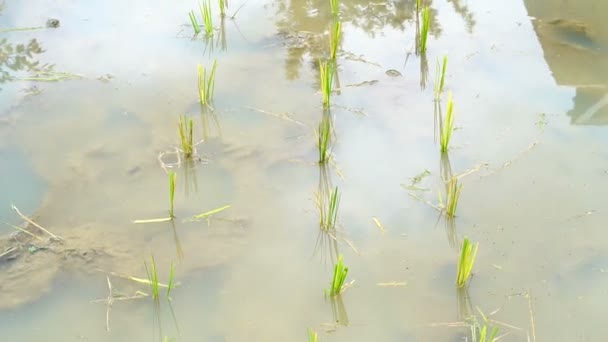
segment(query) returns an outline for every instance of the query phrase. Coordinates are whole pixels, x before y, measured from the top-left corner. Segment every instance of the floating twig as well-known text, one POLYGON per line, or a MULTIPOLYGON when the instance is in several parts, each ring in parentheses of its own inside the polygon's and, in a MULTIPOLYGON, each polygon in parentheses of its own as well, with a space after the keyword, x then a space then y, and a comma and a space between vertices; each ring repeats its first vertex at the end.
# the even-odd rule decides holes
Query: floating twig
POLYGON ((47 234, 53 239, 59 241, 64 240, 60 237, 52 233, 46 229, 36 223, 32 220, 26 216, 22 214, 16 206, 12 205, 12 209, 16 211, 19 216, 24 220, 43 231, 43 232, 47 234))

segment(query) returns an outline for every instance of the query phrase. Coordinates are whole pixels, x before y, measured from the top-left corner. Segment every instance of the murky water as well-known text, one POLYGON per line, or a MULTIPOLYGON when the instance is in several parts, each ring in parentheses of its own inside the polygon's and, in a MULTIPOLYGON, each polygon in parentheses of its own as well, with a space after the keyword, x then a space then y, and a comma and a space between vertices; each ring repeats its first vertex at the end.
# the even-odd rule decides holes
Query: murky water
MULTIPOLYGON (((192 38, 187 13, 198 4, 161 1, 107 1, 97 5, 50 1, 5 1, 0 24, 1 28, 42 28, 0 33, 0 161, 0 222, 21 223, 11 203, 64 241, 19 244, 8 238, 16 230, 3 224, 0 255, 10 246, 20 246, 20 253, 0 256, 0 331, 10 341, 144 341, 172 337, 179 341, 304 341, 308 327, 320 332, 319 341, 470 341, 470 327, 454 325, 470 315, 487 314, 507 341, 595 341, 608 332, 601 318, 607 314, 608 258, 603 200, 608 190, 608 26, 602 16, 608 8, 602 1, 434 1, 431 5, 431 33, 425 57, 415 55, 416 1, 379 2, 347 1, 342 2, 343 37, 339 55, 339 90, 332 99, 336 141, 332 152, 335 164, 323 173, 318 168, 315 130, 323 112, 316 60, 328 56, 327 30, 332 20, 328 1, 255 1, 230 3, 229 16, 218 27, 213 43, 192 38), (146 278, 144 263, 153 253, 163 282, 173 261, 180 287, 173 289, 171 307, 163 299, 157 312, 150 298, 113 302, 106 332, 106 305, 108 272, 146 278), (165 217, 168 209, 167 178, 159 160, 171 163, 177 142, 177 117, 182 113, 194 118, 199 160, 177 168, 176 222, 133 225, 132 220, 165 217), (433 92, 436 60, 449 56, 446 89, 454 94, 456 128, 449 156, 442 156, 435 140, 433 92), (315 194, 322 178, 341 190, 337 242, 319 232, 315 194), (457 293, 454 283, 459 244, 466 235, 481 245, 468 293, 457 293), (442 174, 462 175, 463 188, 456 219, 449 223, 433 208, 443 187, 442 174), (209 65, 218 59, 214 114, 200 111, 197 89, 197 64, 209 65), (335 304, 324 297, 337 253, 343 254, 353 284, 335 304), (50 82, 29 81, 27 77, 42 72, 75 74, 82 78, 50 82), (193 215, 229 204, 230 208, 201 223, 184 220, 193 215), (402 187, 427 169, 430 173, 410 191, 402 187), (44 28, 48 18, 60 19, 59 28, 44 28)), ((115 293, 149 292, 146 286, 110 274, 115 293)))

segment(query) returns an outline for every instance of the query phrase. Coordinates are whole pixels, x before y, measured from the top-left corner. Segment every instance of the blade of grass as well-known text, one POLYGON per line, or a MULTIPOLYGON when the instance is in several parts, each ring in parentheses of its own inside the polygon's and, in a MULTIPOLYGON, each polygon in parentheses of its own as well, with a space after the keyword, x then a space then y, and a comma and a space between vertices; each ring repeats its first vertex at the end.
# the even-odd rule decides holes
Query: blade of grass
POLYGON ((231 205, 227 205, 220 207, 197 215, 193 216, 193 219, 199 219, 206 218, 214 214, 218 213, 227 209, 231 207, 231 205))
POLYGON ((440 135, 440 144, 441 152, 446 152, 448 151, 454 126, 453 105, 452 96, 451 91, 448 95, 448 99, 446 112, 446 116, 442 125, 440 135))
POLYGON ((465 236, 461 249, 461 253, 458 265, 457 276, 456 284, 459 289, 465 286, 470 276, 476 257, 479 245, 479 243, 474 244, 465 236))
POLYGON ((188 13, 190 20, 191 24, 193 28, 195 35, 195 36, 199 34, 201 30, 197 19, 193 10, 192 10, 188 13))
POLYGON ((168 174, 169 184, 169 194, 170 204, 169 217, 171 218, 175 218, 174 211, 174 201, 175 193, 176 175, 174 171, 170 170, 168 174))
POLYGON ((422 11, 422 26, 420 36, 420 53, 425 53, 427 48, 427 42, 430 24, 430 11, 429 7, 425 7, 422 11))

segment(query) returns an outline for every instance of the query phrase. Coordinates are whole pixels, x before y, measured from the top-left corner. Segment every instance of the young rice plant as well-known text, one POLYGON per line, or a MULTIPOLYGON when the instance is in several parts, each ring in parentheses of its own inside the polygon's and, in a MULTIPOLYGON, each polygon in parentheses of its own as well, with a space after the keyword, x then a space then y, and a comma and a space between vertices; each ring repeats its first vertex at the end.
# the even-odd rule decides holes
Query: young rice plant
POLYGON ((348 272, 348 267, 345 267, 343 263, 343 256, 339 254, 338 261, 335 265, 334 270, 333 277, 331 285, 329 292, 330 296, 333 297, 339 295, 342 291, 348 272))
POLYGON ((336 20, 332 29, 331 29, 329 38, 330 42, 330 59, 335 62, 341 36, 341 22, 336 20))
POLYGON ((188 13, 189 15, 190 21, 194 31, 196 37, 201 31, 200 26, 196 17, 193 10, 188 13))
POLYGON ((329 113, 323 115, 322 119, 319 125, 317 134, 318 136, 318 146, 319 158, 318 162, 321 164, 326 164, 329 160, 331 155, 330 151, 330 147, 332 138, 332 129, 331 118, 329 113))
POLYGON ((429 34, 430 20, 430 11, 429 7, 425 7, 422 11, 422 26, 420 36, 420 53, 426 53, 428 34, 429 34))
POLYGON ((453 104, 451 91, 448 95, 448 100, 447 104, 446 115, 443 124, 441 125, 440 140, 440 144, 441 152, 445 153, 448 151, 450 142, 454 127, 453 104))
POLYGON ((205 31, 207 38, 212 37, 214 32, 212 17, 211 4, 211 0, 206 0, 203 4, 199 4, 200 9, 203 20, 205 31))
POLYGON ((447 66, 447 56, 443 56, 443 62, 440 67, 440 62, 437 62, 436 67, 435 88, 435 97, 437 101, 439 100, 440 96, 443 91, 445 79, 445 75, 447 66))
POLYGON ((178 126, 178 130, 180 138, 180 142, 183 153, 185 159, 191 159, 194 154, 193 129, 193 119, 187 119, 185 115, 181 115, 179 119, 178 126))
POLYGON ((331 99, 333 83, 334 73, 335 71, 333 62, 329 61, 319 62, 320 69, 320 73, 321 89, 323 96, 323 105, 325 108, 329 108, 331 99))
POLYGON ((202 66, 203 65, 198 64, 198 81, 199 97, 201 105, 205 106, 210 104, 213 99, 214 94, 215 80, 215 76, 217 65, 217 60, 215 60, 209 73, 207 76, 207 69, 202 66))
POLYGON ((461 249, 461 254, 458 265, 456 283, 457 287, 460 288, 464 287, 466 285, 471 273, 476 257, 479 245, 479 243, 474 244, 465 236, 461 249))

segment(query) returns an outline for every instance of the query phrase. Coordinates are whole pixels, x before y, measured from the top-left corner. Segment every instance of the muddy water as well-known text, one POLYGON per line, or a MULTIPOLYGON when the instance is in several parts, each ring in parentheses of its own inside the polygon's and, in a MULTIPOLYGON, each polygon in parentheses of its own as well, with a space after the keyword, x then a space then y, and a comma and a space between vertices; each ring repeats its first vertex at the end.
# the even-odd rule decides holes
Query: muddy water
MULTIPOLYGON (((3 28, 42 27, 48 18, 60 18, 60 28, 2 33, 8 44, 30 46, 31 54, 16 67, 13 55, 0 67, 8 75, 1 85, 0 137, 2 221, 21 222, 9 206, 13 203, 63 240, 39 242, 3 226, 2 249, 19 245, 15 258, 0 258, 0 323, 4 337, 16 341, 110 341, 160 340, 160 335, 176 337, 181 341, 304 341, 308 326, 320 332, 321 341, 459 341, 470 335, 469 328, 448 326, 481 309, 498 324, 504 341, 543 340, 591 341, 607 332, 599 317, 606 315, 608 246, 605 242, 603 201, 608 177, 606 84, 608 59, 608 26, 590 13, 600 13, 601 1, 572 2, 573 9, 547 1, 505 2, 453 1, 433 1, 431 32, 426 58, 414 55, 415 7, 413 0, 394 3, 343 2, 342 15, 344 34, 339 57, 340 92, 334 98, 336 141, 333 151, 335 166, 323 173, 316 164, 315 128, 322 114, 316 59, 327 55, 326 32, 331 16, 326 2, 247 2, 234 18, 217 25, 226 35, 211 44, 190 37, 187 12, 198 5, 138 1, 83 5, 39 0, 35 5, 6 1, 0 19, 3 28), (172 311, 163 300, 157 317, 150 299, 113 302, 106 333, 106 305, 92 301, 108 297, 107 272, 146 277, 143 263, 154 253, 162 279, 167 279, 170 262, 176 263, 176 278, 183 284, 173 292, 172 311), (177 168, 176 223, 133 225, 131 220, 165 217, 168 205, 166 175, 158 159, 170 164, 177 141, 176 116, 185 113, 194 118, 199 160, 177 168), (454 96, 457 128, 449 157, 441 157, 434 139, 433 85, 435 64, 445 54, 449 59, 446 87, 454 96), (314 194, 324 176, 342 191, 336 244, 319 233, 314 194), (465 235, 481 243, 474 277, 466 295, 458 294, 454 286, 458 245, 465 235), (456 220, 447 223, 432 206, 443 187, 441 173, 463 175, 464 186, 456 220), (331 278, 334 254, 343 254, 355 284, 343 295, 338 318, 322 294, 331 278), (218 67, 214 116, 200 112, 196 87, 196 64, 210 65, 217 57, 218 67), (67 72, 83 78, 50 83, 10 79, 42 71, 67 72), (186 222, 187 217, 228 204, 232 207, 204 222, 186 222), (428 190, 411 191, 402 188, 427 169, 431 173, 415 185, 428 190), (374 223, 373 216, 383 224, 384 234, 374 223)), ((129 294, 149 289, 116 276, 110 276, 114 291, 129 294)), ((231 3, 230 14, 242 4, 231 3)))

